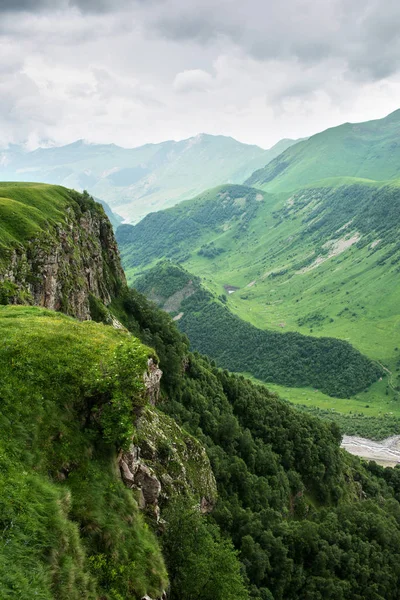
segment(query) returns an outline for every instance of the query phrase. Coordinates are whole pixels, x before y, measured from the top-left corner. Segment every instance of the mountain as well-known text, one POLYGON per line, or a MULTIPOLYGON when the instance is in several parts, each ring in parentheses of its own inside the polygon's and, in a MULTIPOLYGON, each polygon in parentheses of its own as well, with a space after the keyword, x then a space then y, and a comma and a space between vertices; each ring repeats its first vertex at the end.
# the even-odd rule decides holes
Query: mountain
POLYGON ((202 287, 199 280, 180 267, 167 262, 159 264, 135 281, 136 288, 173 315, 181 330, 187 334, 193 348, 214 359, 219 366, 233 371, 249 373, 260 380, 294 387, 313 386, 330 395, 340 397, 348 397, 367 388, 384 373, 379 367, 355 350, 346 342, 328 338, 315 338, 291 332, 284 333, 258 329, 230 312, 226 305, 226 294, 216 298, 202 287))
POLYGON ((89 144, 81 140, 66 146, 50 148, 40 148, 32 152, 25 152, 21 147, 13 146, 0 153, 0 179, 4 181, 33 181, 64 185, 79 190, 87 189, 93 195, 106 201, 113 210, 129 221, 136 222, 149 212, 167 207, 216 185, 228 182, 241 182, 293 144, 295 140, 282 140, 268 150, 241 143, 230 137, 202 134, 179 142, 169 141, 158 144, 151 144, 131 149, 127 149, 111 144, 107 145, 89 144))
POLYGON ((357 599, 396 600, 400 589, 400 487, 398 471, 362 462, 339 449, 341 436, 337 427, 298 411, 261 386, 217 368, 208 358, 189 351, 187 338, 179 332, 169 316, 124 283, 111 229, 102 209, 88 197, 55 186, 7 185, 2 197, 2 237, 7 232, 0 265, 3 291, 0 309, 1 344, 0 349, 0 526, 0 598, 26 600, 36 597, 51 600, 139 599, 163 596, 169 580, 168 597, 172 600, 244 600, 357 599), (49 274, 53 275, 51 290, 76 290, 89 314, 74 302, 60 303, 58 313, 45 307, 53 300, 46 293, 49 274), (85 249, 90 253, 101 251, 104 281, 88 274, 85 249), (68 254, 70 239, 76 239, 79 260, 68 254), (36 247, 41 260, 33 274, 31 258, 36 247), (65 307, 84 321, 61 314, 65 307))
POLYGON ((355 124, 347 123, 319 133, 285 151, 264 167, 255 172, 246 182, 247 185, 271 191, 285 191, 298 189, 330 177, 346 176, 383 181, 400 178, 400 109, 382 119, 355 124))
MULTIPOLYGON (((387 375, 365 392, 355 394, 349 401, 333 400, 319 391, 286 387, 273 387, 283 395, 298 403, 353 415, 358 427, 364 427, 356 418, 360 413, 369 417, 400 416, 398 402, 400 357, 398 351, 398 341, 400 333, 399 282, 400 247, 398 241, 400 206, 400 185, 395 182, 382 183, 348 178, 337 178, 291 193, 272 194, 242 186, 222 186, 173 208, 149 215, 135 226, 124 225, 117 230, 117 237, 129 282, 133 282, 158 261, 166 258, 182 265, 193 275, 201 278, 202 285, 215 297, 226 294, 229 311, 261 330, 279 332, 298 332, 310 336, 337 338, 348 341, 358 350, 387 369, 387 375)), ((345 425, 353 432, 349 419, 345 425)), ((380 428, 374 426, 374 432, 379 434, 380 428)))
POLYGON ((90 300, 93 295, 107 305, 125 283, 125 276, 119 263, 119 256, 111 225, 102 207, 94 202, 87 194, 80 194, 61 187, 41 184, 0 183, 0 288, 2 297, 13 302, 25 302, 39 305, 84 319, 90 317, 90 300))

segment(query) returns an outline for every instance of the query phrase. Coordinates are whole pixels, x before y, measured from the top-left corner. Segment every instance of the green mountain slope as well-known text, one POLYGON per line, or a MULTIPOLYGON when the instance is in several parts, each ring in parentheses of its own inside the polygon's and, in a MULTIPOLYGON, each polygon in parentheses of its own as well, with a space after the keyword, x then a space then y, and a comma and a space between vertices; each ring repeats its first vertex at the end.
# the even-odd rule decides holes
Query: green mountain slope
POLYGON ((201 287, 199 280, 183 269, 168 263, 160 263, 135 282, 135 287, 148 297, 157 300, 160 306, 174 314, 180 329, 188 335, 193 348, 215 359, 219 366, 238 372, 247 372, 265 382, 273 382, 294 387, 313 386, 332 396, 347 397, 366 388, 383 374, 381 369, 352 348, 349 343, 329 338, 315 338, 289 332, 283 333, 258 329, 232 314, 224 304, 226 295, 217 299, 201 287))
POLYGON ((269 150, 241 143, 229 137, 202 134, 179 142, 169 141, 158 144, 149 144, 137 148, 127 149, 112 145, 87 144, 81 141, 62 147, 38 149, 32 152, 25 152, 19 147, 13 146, 0 154, 0 181, 22 181, 26 180, 58 184, 79 190, 86 189, 93 195, 106 201, 114 211, 129 221, 136 222, 149 212, 167 207, 216 185, 228 182, 242 182, 255 170, 262 167, 295 142, 294 140, 282 140, 269 150))
POLYGON ((330 177, 344 176, 364 178, 383 181, 400 177, 400 146, 399 142, 400 126, 400 109, 383 119, 353 124, 347 123, 315 135, 284 152, 269 164, 257 171, 245 182, 248 185, 272 191, 282 191, 293 190, 330 177))
MULTIPOLYGON (((322 596, 329 599, 354 600, 360 595, 367 598, 372 586, 378 600, 394 600, 400 583, 397 548, 400 524, 396 517, 399 494, 398 471, 372 465, 366 470, 357 459, 339 451, 340 435, 336 427, 297 411, 262 387, 253 385, 247 380, 217 369, 210 361, 196 353, 188 355, 185 338, 179 335, 167 314, 158 310, 135 290, 131 290, 114 303, 113 310, 134 333, 139 330, 143 340, 155 347, 160 358, 160 364, 166 375, 160 407, 204 443, 209 454, 218 485, 219 500, 210 518, 232 539, 239 553, 253 599, 299 600, 305 597, 316 600, 322 596)), ((193 539, 193 527, 180 514, 172 517, 172 537, 167 543, 169 572, 179 574, 176 568, 186 563, 187 539, 193 539)), ((184 594, 172 593, 172 599, 191 598, 184 594)))
POLYGON ((91 323, 81 323, 56 313, 36 308, 0 307, 0 326, 2 337, 0 353, 1 439, 0 462, 0 519, 2 534, 0 545, 0 594, 1 598, 86 599, 92 598, 139 597, 145 594, 160 595, 167 583, 167 574, 157 541, 146 525, 133 495, 116 475, 116 449, 125 443, 132 428, 119 398, 122 392, 136 407, 142 404, 142 377, 149 351, 134 339, 107 327, 91 323))
POLYGON ((367 356, 383 364, 391 373, 366 394, 357 395, 351 402, 338 403, 313 392, 280 390, 292 400, 311 405, 316 403, 324 409, 336 407, 341 411, 363 413, 377 416, 392 413, 399 415, 397 399, 400 326, 398 268, 399 252, 398 241, 400 189, 397 183, 384 184, 344 178, 327 181, 319 187, 311 187, 292 194, 269 194, 226 186, 182 205, 147 217, 135 227, 126 226, 119 228, 117 235, 129 281, 159 260, 166 257, 182 264, 193 274, 201 277, 203 285, 217 297, 226 292, 229 310, 261 329, 280 331, 297 331, 307 335, 336 337, 346 340, 367 356), (239 210, 235 193, 250 199, 258 196, 262 200, 246 202, 239 210))
POLYGON ((0 183, 0 236, 1 252, 5 253, 14 244, 23 243, 46 231, 49 224, 53 224, 65 220, 65 211, 71 204, 71 193, 64 188, 52 186, 46 186, 42 184, 0 183))
POLYGON ((249 221, 256 217, 265 195, 255 189, 239 185, 223 185, 205 192, 193 199, 182 202, 177 206, 169 210, 151 213, 135 226, 129 225, 123 225, 118 228, 116 236, 121 250, 126 269, 143 265, 149 266, 151 262, 164 256, 175 259, 182 260, 185 255, 189 256, 193 249, 204 245, 203 251, 208 252, 204 242, 215 237, 215 232, 229 231, 233 227, 239 232, 246 229, 249 221))
POLYGON ((87 193, 83 194, 57 186, 30 183, 24 184, 0 183, 0 303, 30 303, 61 311, 82 319, 90 318, 90 297, 95 296, 107 305, 125 282, 125 276, 120 264, 118 250, 111 225, 101 205, 95 202, 87 193))
MULTIPOLYGON (((169 316, 122 282, 106 308, 97 296, 98 319, 111 312, 129 331, 91 322, 81 323, 62 314, 30 306, 0 306, 0 466, 0 597, 7 599, 71 599, 140 600, 146 595, 158 596, 166 584, 165 560, 169 576, 171 600, 271 600, 319 600, 397 600, 400 588, 400 484, 398 470, 364 464, 339 449, 341 435, 336 427, 297 411, 265 388, 215 367, 207 358, 189 352, 187 338, 179 332, 169 316), (132 443, 141 445, 140 459, 158 468, 163 521, 158 528, 154 514, 146 504, 147 523, 138 508, 146 498, 127 476, 120 460, 132 460, 132 443), (189 482, 200 487, 207 459, 199 450, 205 446, 217 482, 219 499, 208 518, 192 508, 199 500, 187 492, 189 482), (157 408, 147 402, 143 377, 149 355, 163 370, 157 408), (187 482, 181 480, 183 458, 187 482), (180 499, 171 492, 178 488, 180 499)), ((49 237, 47 252, 51 257, 65 235, 60 219, 59 238, 49 237)), ((76 196, 88 202, 85 224, 98 210, 87 198, 76 196)), ((20 251, 33 241, 19 241, 20 251)), ((89 247, 95 243, 83 229, 89 247)), ((3 277, 15 273, 11 264, 3 277)))

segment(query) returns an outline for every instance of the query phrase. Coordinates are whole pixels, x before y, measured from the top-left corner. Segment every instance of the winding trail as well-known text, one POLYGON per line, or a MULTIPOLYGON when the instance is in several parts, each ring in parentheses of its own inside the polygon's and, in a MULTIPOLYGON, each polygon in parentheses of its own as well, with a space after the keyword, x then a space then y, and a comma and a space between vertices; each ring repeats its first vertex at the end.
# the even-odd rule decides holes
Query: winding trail
POLYGON ((393 392, 397 392, 396 391, 393 385, 393 373, 381 363, 378 361, 376 360, 372 362, 374 362, 380 366, 388 375, 388 384, 390 388, 391 388, 393 392))

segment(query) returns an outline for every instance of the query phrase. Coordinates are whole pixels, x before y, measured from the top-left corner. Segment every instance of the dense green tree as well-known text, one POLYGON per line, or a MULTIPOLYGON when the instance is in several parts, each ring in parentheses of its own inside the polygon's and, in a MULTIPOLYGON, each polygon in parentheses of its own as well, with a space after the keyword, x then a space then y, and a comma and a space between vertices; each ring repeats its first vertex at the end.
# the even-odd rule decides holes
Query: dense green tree
POLYGON ((206 518, 200 514, 199 510, 180 501, 171 504, 165 515, 167 523, 165 532, 162 538, 163 549, 166 557, 171 586, 171 600, 245 600, 249 598, 240 571, 240 564, 231 542, 221 537, 219 529, 206 518))

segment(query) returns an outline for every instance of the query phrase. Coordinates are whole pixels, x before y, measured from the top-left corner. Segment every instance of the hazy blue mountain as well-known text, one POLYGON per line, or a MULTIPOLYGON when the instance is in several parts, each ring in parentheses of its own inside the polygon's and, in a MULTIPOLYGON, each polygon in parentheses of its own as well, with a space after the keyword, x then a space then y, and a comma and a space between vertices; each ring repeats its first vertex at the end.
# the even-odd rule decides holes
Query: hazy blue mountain
POLYGON ((12 146, 0 153, 0 181, 27 181, 59 184, 78 190, 87 189, 92 195, 103 199, 126 220, 136 222, 149 213, 172 206, 209 188, 224 183, 240 183, 296 142, 285 138, 267 151, 257 146, 244 144, 230 137, 201 134, 180 142, 170 141, 127 149, 111 144, 89 144, 81 140, 62 147, 40 148, 29 153, 19 146, 12 146))

